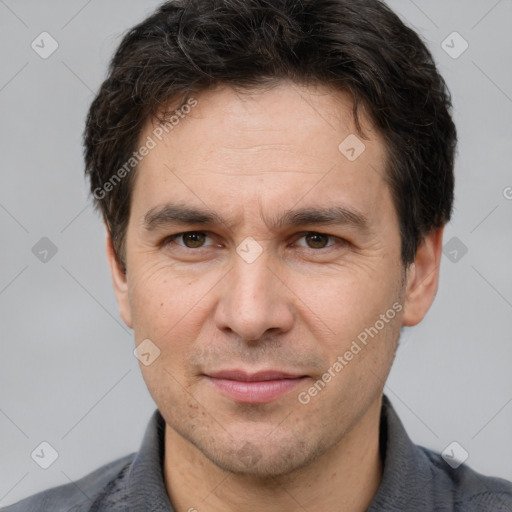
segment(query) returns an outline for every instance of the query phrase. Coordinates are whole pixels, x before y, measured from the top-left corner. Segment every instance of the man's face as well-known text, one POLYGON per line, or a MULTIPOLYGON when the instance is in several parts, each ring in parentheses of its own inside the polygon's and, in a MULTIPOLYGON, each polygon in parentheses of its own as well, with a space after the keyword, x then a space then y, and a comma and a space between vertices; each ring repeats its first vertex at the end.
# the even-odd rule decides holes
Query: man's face
POLYGON ((271 90, 241 95, 226 87, 196 96, 198 105, 159 141, 151 132, 158 126, 149 121, 139 139, 143 143, 149 135, 158 143, 138 165, 126 242, 127 275, 125 293, 117 291, 123 318, 134 330, 137 345, 148 338, 161 352, 151 365, 140 365, 146 384, 168 426, 200 450, 210 460, 225 470, 262 475, 287 474, 327 452, 361 423, 378 402, 393 359, 402 323, 403 279, 398 220, 388 187, 383 180, 385 157, 383 142, 363 117, 363 127, 372 140, 364 140, 365 150, 354 160, 361 148, 350 138, 340 150, 338 145, 355 132, 348 95, 284 83, 271 90), (167 205, 200 209, 223 218, 223 222, 174 224, 157 215, 167 205), (336 209, 353 213, 328 224, 304 218, 293 224, 288 211, 336 209), (250 378, 272 380, 266 384, 238 382, 250 378), (256 375, 268 371, 286 373, 290 379, 278 374, 256 375), (239 371, 239 375, 217 373, 239 371))

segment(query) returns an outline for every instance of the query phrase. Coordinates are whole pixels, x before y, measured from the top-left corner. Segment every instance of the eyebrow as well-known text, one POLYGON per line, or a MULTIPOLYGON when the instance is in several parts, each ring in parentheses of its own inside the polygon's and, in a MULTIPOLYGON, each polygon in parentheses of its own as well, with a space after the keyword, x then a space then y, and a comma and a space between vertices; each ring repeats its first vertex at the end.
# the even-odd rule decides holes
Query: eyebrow
MULTIPOLYGON (((351 208, 336 206, 328 207, 308 207, 287 211, 283 214, 270 220, 269 227, 274 230, 288 226, 313 225, 342 225, 352 227, 364 232, 369 232, 370 222, 365 215, 351 208)), ((165 226, 174 224, 183 225, 223 225, 232 230, 235 224, 230 222, 215 212, 185 205, 171 204, 167 204, 150 209, 143 217, 143 226, 146 231, 153 231, 165 226)))

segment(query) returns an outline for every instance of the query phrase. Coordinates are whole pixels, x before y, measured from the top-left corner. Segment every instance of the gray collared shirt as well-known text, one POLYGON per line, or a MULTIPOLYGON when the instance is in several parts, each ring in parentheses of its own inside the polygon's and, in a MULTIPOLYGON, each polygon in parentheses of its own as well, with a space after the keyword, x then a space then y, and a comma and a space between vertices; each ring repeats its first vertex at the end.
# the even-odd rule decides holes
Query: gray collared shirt
MULTIPOLYGON (((367 512, 407 512, 411 511, 434 512, 512 512, 512 483, 502 479, 483 476, 469 468, 464 464, 453 470, 438 454, 412 443, 389 400, 384 395, 380 431, 380 443, 384 466, 382 482, 367 512)), ((165 488, 163 473, 165 422, 157 408, 150 419, 139 451, 105 465, 75 482, 48 489, 0 510, 8 512, 174 512, 165 488)), ((200 509, 200 505, 196 503, 195 508, 200 509)))

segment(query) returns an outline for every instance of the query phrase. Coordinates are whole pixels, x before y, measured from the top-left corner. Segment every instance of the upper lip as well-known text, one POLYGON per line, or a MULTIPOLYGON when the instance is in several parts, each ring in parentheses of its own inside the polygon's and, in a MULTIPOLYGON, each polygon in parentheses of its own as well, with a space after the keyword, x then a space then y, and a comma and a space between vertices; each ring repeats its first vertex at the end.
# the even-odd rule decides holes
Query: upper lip
POLYGON ((224 370, 205 374, 209 377, 215 378, 249 382, 287 379, 291 379, 305 377, 304 375, 293 374, 286 372, 271 370, 266 370, 250 373, 242 370, 233 370, 224 370))

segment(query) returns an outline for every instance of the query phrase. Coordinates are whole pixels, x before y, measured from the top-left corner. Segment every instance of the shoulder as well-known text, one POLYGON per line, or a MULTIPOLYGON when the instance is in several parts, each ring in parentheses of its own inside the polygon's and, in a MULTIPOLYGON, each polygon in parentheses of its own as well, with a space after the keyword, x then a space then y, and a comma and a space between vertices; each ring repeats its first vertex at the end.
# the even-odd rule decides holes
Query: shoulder
POLYGON ((480 512, 484 510, 496 512, 512 512, 512 482, 496 477, 486 476, 477 472, 465 464, 453 468, 444 461, 440 454, 421 446, 418 446, 430 462, 433 478, 436 496, 441 507, 449 503, 453 503, 453 510, 457 512, 480 512))
POLYGON ((50 510, 54 512, 75 512, 88 510, 94 502, 109 494, 122 491, 127 473, 137 453, 132 453, 102 466, 93 471, 76 481, 48 489, 28 497, 16 503, 1 509, 0 512, 36 512, 50 510))

